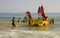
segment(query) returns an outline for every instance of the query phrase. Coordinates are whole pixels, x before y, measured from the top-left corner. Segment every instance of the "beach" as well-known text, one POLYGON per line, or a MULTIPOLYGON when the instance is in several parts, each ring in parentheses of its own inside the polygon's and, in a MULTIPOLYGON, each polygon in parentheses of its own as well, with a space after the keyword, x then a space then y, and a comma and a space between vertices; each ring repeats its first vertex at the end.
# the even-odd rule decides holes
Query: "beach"
POLYGON ((0 0, 0 38, 60 38, 60 0, 0 0))

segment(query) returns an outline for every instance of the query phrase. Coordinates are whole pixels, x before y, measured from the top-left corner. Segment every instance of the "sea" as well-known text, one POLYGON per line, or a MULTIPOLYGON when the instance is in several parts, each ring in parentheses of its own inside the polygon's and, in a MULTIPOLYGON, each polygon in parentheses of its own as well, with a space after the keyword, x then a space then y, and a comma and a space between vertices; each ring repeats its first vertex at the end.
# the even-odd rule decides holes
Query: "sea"
MULTIPOLYGON (((7 30, 6 31, 4 30, 5 31, 0 31, 0 38, 60 38, 60 13, 45 13, 46 17, 47 15, 49 19, 50 18, 54 19, 54 24, 50 24, 49 27, 52 29, 47 31, 43 30, 39 30, 41 29, 35 30, 36 29, 38 28, 32 29, 34 30, 29 30, 28 28, 30 28, 25 26, 26 27, 20 27, 20 29, 7 30), (28 30, 26 30, 24 29, 28 29, 28 30)), ((11 22, 12 18, 15 17, 17 21, 19 17, 22 19, 26 16, 26 13, 0 13, 0 21, 6 21, 4 22, 8 21, 6 22, 11 22)), ((36 13, 31 13, 32 17, 34 18, 38 18, 38 14, 36 13)))
MULTIPOLYGON (((16 17, 16 19, 20 17, 23 18, 28 15, 25 14, 27 13, 0 13, 0 20, 4 20, 8 21, 9 20, 13 17, 16 17)), ((59 20, 60 14, 60 13, 45 13, 46 16, 50 18, 53 18, 59 20)), ((31 13, 31 16, 34 18, 38 18, 38 14, 36 13, 31 13)))

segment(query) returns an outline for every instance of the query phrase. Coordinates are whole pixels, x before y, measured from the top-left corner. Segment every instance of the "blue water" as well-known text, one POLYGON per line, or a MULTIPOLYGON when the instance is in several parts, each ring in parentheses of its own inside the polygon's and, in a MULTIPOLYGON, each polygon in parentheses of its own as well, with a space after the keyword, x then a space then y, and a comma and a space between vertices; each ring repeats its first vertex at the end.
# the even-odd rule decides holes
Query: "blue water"
MULTIPOLYGON (((0 13, 0 17, 22 17, 26 16, 26 13, 0 13)), ((46 13, 45 12, 46 16, 51 17, 59 17, 60 15, 60 13, 46 13)), ((38 17, 38 14, 36 13, 32 13, 30 14, 34 17, 38 17)))
MULTIPOLYGON (((0 13, 0 20, 7 21, 11 21, 12 17, 16 17, 17 20, 19 17, 24 18, 26 15, 26 13, 0 13)), ((52 18, 56 20, 57 21, 59 21, 60 19, 60 13, 45 13, 47 17, 48 16, 50 18, 52 18)), ((37 18, 38 16, 38 14, 36 13, 31 13, 31 14, 33 18, 37 18)))

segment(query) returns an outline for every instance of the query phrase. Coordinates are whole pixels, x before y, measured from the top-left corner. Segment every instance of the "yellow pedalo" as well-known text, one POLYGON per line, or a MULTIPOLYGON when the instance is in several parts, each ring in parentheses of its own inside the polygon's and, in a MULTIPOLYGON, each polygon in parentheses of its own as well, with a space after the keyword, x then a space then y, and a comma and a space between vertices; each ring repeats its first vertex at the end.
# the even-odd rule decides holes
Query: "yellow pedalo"
POLYGON ((42 30, 48 30, 47 24, 48 25, 49 24, 48 20, 46 20, 42 22, 43 28, 42 26, 42 30))
POLYGON ((34 20, 30 20, 30 25, 34 27, 36 23, 37 25, 37 26, 41 28, 43 30, 48 30, 47 24, 48 26, 49 22, 48 20, 41 21, 43 22, 41 23, 36 22, 41 20, 36 20, 38 21, 34 20))

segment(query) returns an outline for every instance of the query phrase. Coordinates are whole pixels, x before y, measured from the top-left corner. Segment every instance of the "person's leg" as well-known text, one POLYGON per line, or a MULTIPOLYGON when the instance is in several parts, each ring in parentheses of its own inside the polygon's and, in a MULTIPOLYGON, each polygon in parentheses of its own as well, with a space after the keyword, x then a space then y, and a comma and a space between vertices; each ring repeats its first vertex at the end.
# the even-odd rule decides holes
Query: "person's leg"
POLYGON ((13 30, 16 26, 13 22, 12 25, 13 30))

